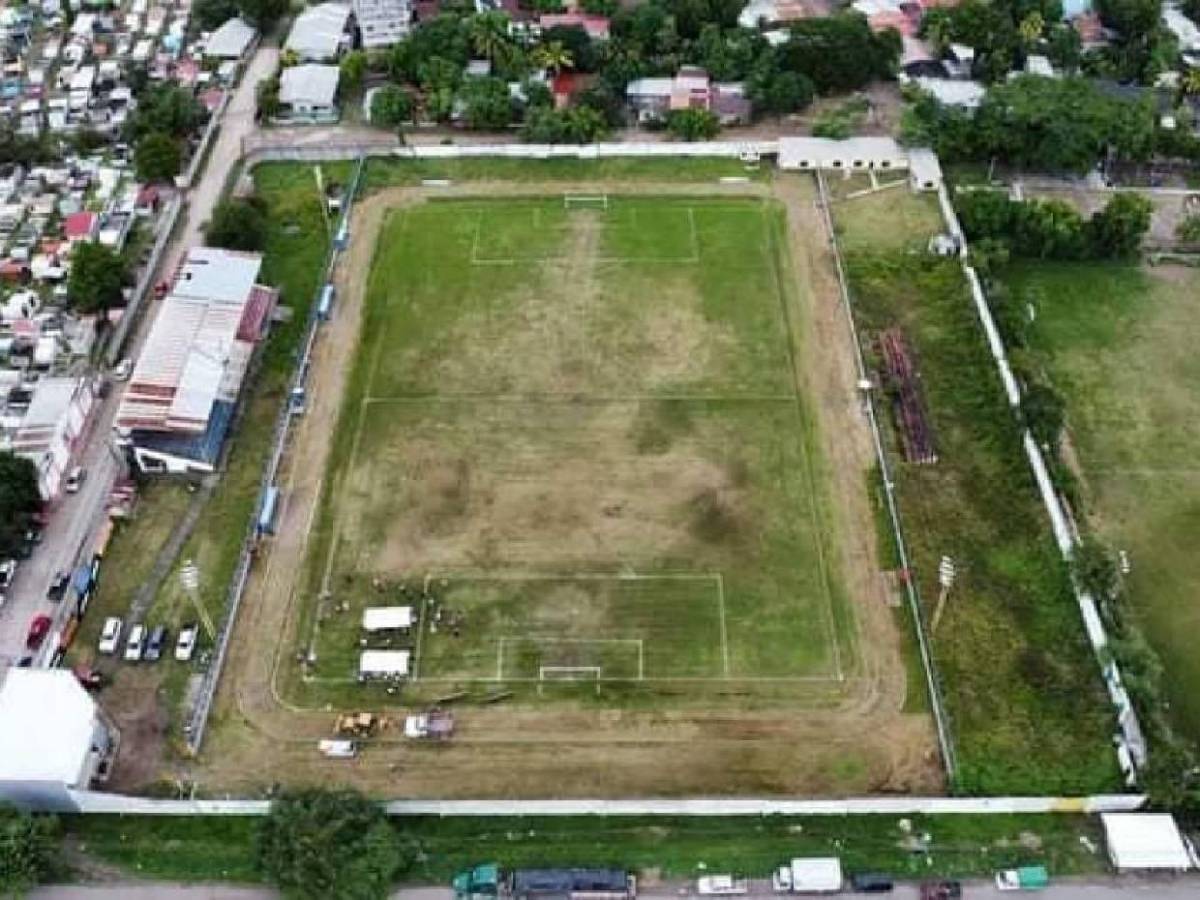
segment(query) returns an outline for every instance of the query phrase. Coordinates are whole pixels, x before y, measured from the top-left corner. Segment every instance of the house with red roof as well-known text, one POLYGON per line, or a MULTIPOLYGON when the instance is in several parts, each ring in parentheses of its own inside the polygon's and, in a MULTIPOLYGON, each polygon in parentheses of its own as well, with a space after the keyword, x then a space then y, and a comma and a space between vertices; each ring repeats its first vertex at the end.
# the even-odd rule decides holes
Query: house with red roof
POLYGON ((83 241, 94 241, 98 235, 100 226, 100 217, 96 212, 80 211, 66 216, 63 223, 63 230, 66 240, 71 243, 83 241))

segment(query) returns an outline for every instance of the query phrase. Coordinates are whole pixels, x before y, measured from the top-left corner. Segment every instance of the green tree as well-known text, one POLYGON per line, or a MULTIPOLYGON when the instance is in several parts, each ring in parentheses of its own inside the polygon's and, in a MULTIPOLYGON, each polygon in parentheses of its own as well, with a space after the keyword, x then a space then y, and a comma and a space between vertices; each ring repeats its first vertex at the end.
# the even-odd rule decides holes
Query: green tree
POLYGON ((396 127, 411 119, 412 113, 412 102, 409 94, 399 86, 393 85, 387 85, 376 91, 372 98, 370 110, 371 123, 386 127, 396 127))
POLYGON ((0 804, 0 889, 10 896, 19 896, 52 876, 58 866, 59 856, 58 823, 54 817, 27 813, 6 804, 0 804))
POLYGON ((1106 601, 1116 598, 1119 582, 1117 562, 1111 550, 1096 538, 1088 538, 1074 549, 1071 560, 1072 571, 1080 587, 1089 593, 1098 601, 1106 601))
POLYGON ((287 897, 320 900, 373 900, 386 897, 395 879, 413 863, 413 851, 399 839, 381 807, 356 792, 349 790, 307 789, 284 793, 274 800, 260 831, 259 856, 262 869, 287 897))
POLYGON ((68 280, 68 298, 72 308, 86 314, 104 312, 121 302, 125 276, 125 264, 121 257, 109 247, 98 243, 84 242, 75 245, 71 252, 71 265, 68 280))
MULTIPOLYGON (((0 557, 9 557, 15 554, 23 542, 24 536, 31 523, 33 514, 37 512, 41 505, 36 466, 28 459, 3 449, 0 453, 0 557)), ((0 823, 4 815, 0 812, 0 823)))
POLYGON ((467 29, 472 49, 480 57, 495 62, 504 58, 508 55, 511 45, 509 34, 510 19, 503 11, 492 10, 472 16, 467 25, 467 29))
POLYGON ((529 109, 522 133, 523 139, 532 143, 573 143, 582 144, 594 142, 604 136, 608 130, 608 124, 602 113, 590 106, 577 106, 560 111, 547 107, 537 107, 529 109))
POLYGON ((688 142, 709 140, 716 136, 720 129, 720 124, 716 115, 709 110, 698 108, 690 108, 671 112, 667 118, 666 127, 676 137, 688 142))
POLYGON ((346 53, 339 65, 341 86, 347 91, 353 92, 360 88, 366 73, 368 62, 366 52, 359 50, 346 53))
POLYGON ((856 12, 844 12, 828 17, 801 20, 792 24, 788 41, 778 50, 782 68, 808 77, 819 93, 844 93, 860 88, 873 81, 892 77, 900 55, 901 41, 899 34, 890 29, 878 34, 872 32, 865 17, 856 12))
POLYGON ((1062 430, 1065 423, 1065 405, 1059 395, 1047 385, 1035 381, 1026 387, 1021 400, 1021 408, 1026 424, 1035 440, 1040 446, 1053 450, 1057 449, 1062 430))
POLYGON ((1040 11, 1034 9, 1018 23, 1018 31, 1023 42, 1026 47, 1033 47, 1041 39, 1045 26, 1045 21, 1040 11))
POLYGON ((815 92, 811 81, 804 75, 789 71, 768 71, 764 73, 757 73, 752 77, 747 86, 748 95, 756 112, 761 114, 784 115, 806 109, 812 102, 815 92))
POLYGON ((161 132, 177 138, 185 138, 197 130, 205 120, 207 112, 190 89, 170 83, 161 83, 148 88, 139 100, 137 110, 127 128, 129 137, 134 140, 152 132, 161 132))
POLYGON ((149 132, 139 139, 135 147, 134 157, 135 169, 139 180, 149 182, 170 181, 179 173, 182 162, 182 155, 178 141, 168 134, 161 132, 149 132))
POLYGON ((1200 243, 1200 214, 1191 214, 1185 218, 1177 225, 1176 232, 1176 238, 1180 241, 1186 243, 1200 243))
POLYGON ((469 78, 463 87, 462 96, 465 106, 465 119, 468 127, 477 130, 498 130, 506 127, 512 122, 513 104, 506 82, 498 78, 469 78))
POLYGON ((1094 256, 1104 258, 1130 257, 1137 254, 1143 239, 1150 226, 1153 205, 1147 198, 1131 193, 1120 193, 1113 196, 1103 209, 1094 214, 1088 224, 1089 236, 1094 256))
POLYGON ((280 85, 278 77, 274 77, 260 82, 256 89, 256 106, 258 115, 264 119, 269 120, 278 115, 280 108, 280 101, 279 97, 280 85))
POLYGON ((607 17, 611 17, 616 14, 619 8, 619 3, 615 0, 583 0, 581 7, 586 14, 607 17))
POLYGON ((239 4, 244 17, 261 30, 266 31, 288 11, 290 4, 290 0, 239 0, 239 4))
POLYGON ((552 41, 547 43, 540 44, 531 55, 531 61, 539 68, 548 70, 556 74, 564 69, 573 68, 574 60, 571 54, 560 41, 552 41))
POLYGON ((234 250, 259 252, 265 248, 268 227, 266 211, 261 201, 255 198, 229 198, 218 203, 204 229, 205 244, 211 246, 234 250))
POLYGON ((1051 27, 1047 37, 1046 55, 1053 65, 1062 71, 1070 74, 1078 71, 1081 62, 1082 50, 1081 38, 1078 31, 1068 23, 1058 23, 1051 27))
POLYGON ((239 7, 236 0, 195 0, 191 7, 192 19, 201 30, 210 31, 214 30, 226 21, 239 13, 239 7))

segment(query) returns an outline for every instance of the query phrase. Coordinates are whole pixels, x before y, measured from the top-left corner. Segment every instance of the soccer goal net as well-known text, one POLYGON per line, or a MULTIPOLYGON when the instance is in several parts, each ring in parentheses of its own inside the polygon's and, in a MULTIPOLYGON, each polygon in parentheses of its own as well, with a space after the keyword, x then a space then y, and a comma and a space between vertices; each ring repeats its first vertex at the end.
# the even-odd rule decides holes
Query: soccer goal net
POLYGON ((599 666, 540 666, 539 671, 539 681, 599 681, 603 668, 599 666))
POLYGON ((577 208, 586 209, 608 209, 608 195, 564 195, 563 199, 564 203, 564 208, 569 209, 577 208))

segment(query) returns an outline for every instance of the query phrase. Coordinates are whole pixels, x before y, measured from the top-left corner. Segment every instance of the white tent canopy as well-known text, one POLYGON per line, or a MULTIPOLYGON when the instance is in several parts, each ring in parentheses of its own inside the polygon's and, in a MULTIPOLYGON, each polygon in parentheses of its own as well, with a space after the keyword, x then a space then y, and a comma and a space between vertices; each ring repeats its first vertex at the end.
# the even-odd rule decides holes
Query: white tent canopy
POLYGON ((1172 816, 1168 814, 1110 813, 1101 815, 1109 854, 1115 868, 1119 871, 1144 870, 1163 870, 1182 871, 1191 867, 1191 858, 1172 816))
POLYGON ((362 619, 362 629, 369 632, 392 630, 403 630, 411 628, 413 623, 413 610, 411 606, 394 606, 392 607, 373 607, 364 609, 362 619))
POLYGON ((366 650, 360 654, 359 673, 360 677, 382 677, 407 676, 409 672, 410 652, 406 650, 366 650))

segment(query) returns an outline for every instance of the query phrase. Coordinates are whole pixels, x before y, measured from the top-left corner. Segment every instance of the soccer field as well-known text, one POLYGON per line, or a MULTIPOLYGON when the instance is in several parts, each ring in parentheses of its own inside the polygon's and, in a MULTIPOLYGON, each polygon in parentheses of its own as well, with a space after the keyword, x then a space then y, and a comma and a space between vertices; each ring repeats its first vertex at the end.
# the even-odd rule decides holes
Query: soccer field
POLYGON ((414 678, 405 693, 419 700, 483 684, 552 698, 579 681, 598 692, 642 686, 649 694, 738 681, 742 691, 840 683, 857 673, 853 619, 834 563, 833 532, 789 307, 794 283, 784 242, 785 210, 766 198, 612 196, 571 203, 562 198, 434 200, 394 209, 384 223, 369 278, 359 347, 333 448, 318 533, 309 553, 309 645, 316 657, 307 682, 331 689, 354 680, 362 607, 410 603, 418 608, 420 624, 400 645, 414 650, 414 678))

